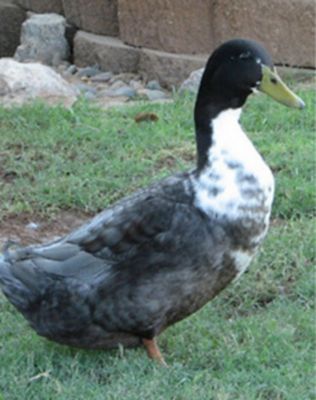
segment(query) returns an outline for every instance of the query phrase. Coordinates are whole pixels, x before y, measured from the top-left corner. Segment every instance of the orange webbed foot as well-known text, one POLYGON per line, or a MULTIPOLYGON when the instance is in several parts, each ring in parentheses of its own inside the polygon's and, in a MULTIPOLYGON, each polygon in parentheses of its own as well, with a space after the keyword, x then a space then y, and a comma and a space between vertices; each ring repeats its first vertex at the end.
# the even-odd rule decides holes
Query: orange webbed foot
POLYGON ((160 351, 157 343, 155 338, 151 339, 142 339, 142 341, 146 349, 147 353, 150 358, 155 360, 159 362, 162 366, 167 367, 169 367, 168 366, 163 357, 160 351))

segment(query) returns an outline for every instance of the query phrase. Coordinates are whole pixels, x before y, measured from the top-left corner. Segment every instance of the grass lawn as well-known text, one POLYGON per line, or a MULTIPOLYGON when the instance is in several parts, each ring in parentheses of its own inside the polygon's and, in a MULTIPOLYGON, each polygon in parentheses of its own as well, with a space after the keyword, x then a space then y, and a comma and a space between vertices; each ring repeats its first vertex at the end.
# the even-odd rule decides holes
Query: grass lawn
MULTIPOLYGON (((244 276, 196 314, 172 327, 161 335, 158 341, 170 368, 165 369, 150 361, 142 348, 131 350, 120 349, 106 352, 77 350, 51 343, 37 336, 4 297, 0 294, 0 400, 46 400, 50 399, 103 400, 259 400, 301 400, 316 399, 315 382, 315 281, 315 94, 312 89, 305 88, 298 92, 308 105, 303 112, 288 109, 263 96, 252 98, 246 106, 242 121, 245 128, 275 173, 277 187, 270 233, 260 253, 244 276)), ((92 214, 137 189, 174 172, 192 167, 196 158, 192 116, 193 98, 181 97, 172 104, 139 104, 103 111, 81 101, 71 111, 58 107, 49 109, 40 104, 9 110, 0 109, 0 219, 27 217, 31 220, 55 217, 65 211, 92 214), (160 119, 156 122, 135 124, 134 117, 140 111, 155 112, 160 119)))

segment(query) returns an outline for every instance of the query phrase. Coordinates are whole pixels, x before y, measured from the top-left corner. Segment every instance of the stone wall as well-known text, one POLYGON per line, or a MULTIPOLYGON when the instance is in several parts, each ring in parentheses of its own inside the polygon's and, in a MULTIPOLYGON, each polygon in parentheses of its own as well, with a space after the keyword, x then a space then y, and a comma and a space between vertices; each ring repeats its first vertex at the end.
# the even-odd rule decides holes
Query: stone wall
POLYGON ((102 35, 118 36, 119 32, 118 18, 117 1, 115 0, 63 0, 64 11, 66 19, 72 24, 82 30, 102 35))
POLYGON ((309 0, 207 0, 120 0, 118 9, 121 39, 127 44, 174 53, 187 53, 191 54, 208 53, 218 44, 233 37, 246 37, 262 41, 272 54, 276 63, 307 67, 315 67, 315 0, 309 0))
MULTIPOLYGON (((168 86, 178 84, 193 69, 203 65, 210 52, 220 43, 232 37, 245 37, 259 40, 268 48, 277 64, 311 68, 315 68, 315 10, 316 4, 314 0, 271 0, 267 2, 259 0, 104 0, 0 0, 0 55, 4 55, 2 50, 5 35, 11 30, 6 27, 11 26, 12 44, 15 40, 22 19, 26 17, 24 10, 30 10, 37 13, 54 12, 65 15, 68 22, 78 29, 74 42, 74 61, 80 66, 97 63, 104 68, 125 71, 141 70, 147 73, 150 78, 159 78, 164 75, 163 82, 168 86), (4 10, 9 17, 2 17, 4 10)), ((13 51, 9 49, 7 55, 13 51)))
POLYGON ((15 3, 21 6, 23 9, 35 12, 36 13, 55 13, 59 14, 63 13, 63 5, 62 0, 29 0, 15 0, 15 3))
POLYGON ((128 44, 173 53, 187 53, 191 54, 204 53, 209 53, 214 44, 213 36, 212 15, 212 8, 209 0, 132 0, 119 0, 119 13, 120 31, 121 39, 128 44))

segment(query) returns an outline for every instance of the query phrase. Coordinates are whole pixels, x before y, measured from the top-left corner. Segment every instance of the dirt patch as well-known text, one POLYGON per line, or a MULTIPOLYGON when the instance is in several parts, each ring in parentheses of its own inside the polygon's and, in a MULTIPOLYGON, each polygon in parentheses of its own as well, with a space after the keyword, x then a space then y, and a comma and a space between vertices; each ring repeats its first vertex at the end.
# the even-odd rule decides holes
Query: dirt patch
POLYGON ((3 245, 9 240, 17 242, 21 245, 25 245, 42 243, 48 241, 53 240, 68 233, 78 227, 89 219, 91 215, 80 212, 68 211, 64 211, 48 219, 36 217, 29 214, 20 214, 16 216, 11 216, 6 218, 0 222, 0 252, 3 245))

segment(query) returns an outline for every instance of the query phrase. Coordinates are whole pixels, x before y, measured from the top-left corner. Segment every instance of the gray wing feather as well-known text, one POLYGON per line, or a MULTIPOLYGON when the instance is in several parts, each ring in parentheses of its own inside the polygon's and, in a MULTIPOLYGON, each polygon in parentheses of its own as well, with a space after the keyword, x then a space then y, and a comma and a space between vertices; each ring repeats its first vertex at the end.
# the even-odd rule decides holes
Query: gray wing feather
MULTIPOLYGON (((125 261, 136 253, 143 244, 162 234, 170 229, 177 198, 181 201, 184 191, 183 176, 169 178, 151 188, 137 192, 133 195, 124 199, 113 206, 99 214, 90 221, 68 235, 54 242, 38 246, 31 246, 13 251, 8 253, 8 260, 13 265, 19 266, 20 270, 30 271, 30 259, 33 268, 52 274, 64 276, 72 276, 80 280, 89 281, 89 276, 93 281, 95 276, 105 275, 109 274, 111 267, 123 260, 125 261), (177 190, 173 194, 174 198, 170 200, 168 189, 178 185, 177 190)), ((21 276, 21 271, 16 273, 21 276)))

